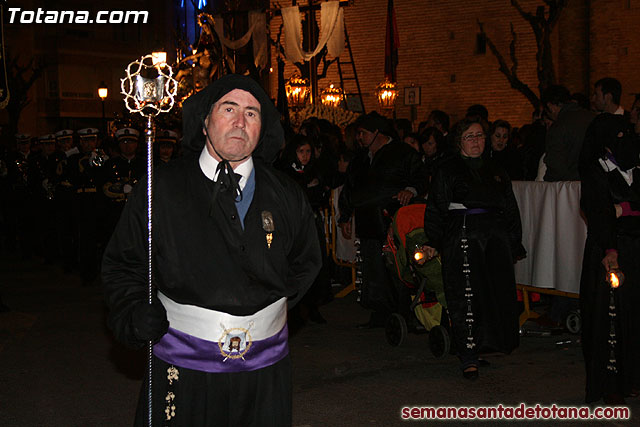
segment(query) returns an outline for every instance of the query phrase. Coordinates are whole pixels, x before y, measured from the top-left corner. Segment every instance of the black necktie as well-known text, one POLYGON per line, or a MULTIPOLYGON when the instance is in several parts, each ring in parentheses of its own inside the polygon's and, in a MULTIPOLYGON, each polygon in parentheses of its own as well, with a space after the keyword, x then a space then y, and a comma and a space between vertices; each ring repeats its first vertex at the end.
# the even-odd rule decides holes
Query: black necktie
POLYGON ((236 197, 233 198, 237 201, 242 201, 242 191, 239 185, 240 180, 243 176, 234 172, 228 161, 224 160, 218 164, 217 169, 217 173, 218 175, 215 184, 225 191, 231 190, 236 197))
POLYGON ((224 160, 218 163, 216 171, 217 177, 214 182, 214 186, 210 208, 210 214, 212 214, 216 199, 220 191, 231 191, 235 201, 241 201, 243 196, 239 184, 242 175, 233 172, 232 168, 228 161, 224 160))

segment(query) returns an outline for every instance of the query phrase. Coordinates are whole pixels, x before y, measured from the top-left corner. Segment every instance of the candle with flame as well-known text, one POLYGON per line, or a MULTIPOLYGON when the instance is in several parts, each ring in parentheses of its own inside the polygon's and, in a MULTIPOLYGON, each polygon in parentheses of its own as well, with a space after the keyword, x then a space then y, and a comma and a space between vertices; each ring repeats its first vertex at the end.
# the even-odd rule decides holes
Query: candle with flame
POLYGON ((390 82, 389 80, 385 80, 385 81, 378 85, 375 92, 380 106, 383 110, 390 110, 394 108, 396 99, 398 94, 396 83, 390 82))
POLYGON ((615 289, 619 287, 624 281, 624 275, 621 271, 616 269, 613 269, 608 272, 607 277, 607 281, 611 287, 611 288, 615 289))
POLYGON ((332 83, 327 88, 323 90, 321 94, 321 98, 322 104, 332 107, 339 107, 343 100, 344 96, 342 89, 335 87, 332 83))
POLYGON ((426 261, 428 261, 428 257, 421 244, 416 244, 414 248, 413 257, 414 261, 420 265, 426 261))
POLYGON ((299 74, 294 74, 285 84, 285 91, 289 107, 295 109, 303 108, 307 100, 310 91, 309 81, 305 78, 301 78, 299 74))

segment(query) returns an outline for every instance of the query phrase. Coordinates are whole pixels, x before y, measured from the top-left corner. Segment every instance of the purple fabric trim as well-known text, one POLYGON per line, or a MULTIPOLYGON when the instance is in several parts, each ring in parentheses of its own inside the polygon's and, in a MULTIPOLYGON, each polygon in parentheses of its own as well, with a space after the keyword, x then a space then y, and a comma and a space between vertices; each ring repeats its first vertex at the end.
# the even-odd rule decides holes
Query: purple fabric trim
POLYGON ((611 153, 607 151, 605 154, 606 157, 617 166, 619 167, 619 165, 612 153, 611 153))
POLYGON ((226 355, 222 353, 218 343, 201 339, 171 328, 158 343, 154 345, 154 355, 167 363, 190 369, 208 372, 221 372, 225 373, 257 370, 274 364, 284 358, 288 353, 288 329, 286 323, 281 331, 267 339, 251 342, 251 346, 242 354, 242 358, 235 358, 239 353, 232 353, 232 357, 225 359, 226 355))
POLYGON ((622 213, 621 215, 622 217, 629 216, 640 216, 640 211, 636 211, 632 210, 629 202, 621 202, 620 205, 622 209, 622 213))
POLYGON ((488 209, 480 208, 472 208, 470 209, 455 209, 450 211, 452 214, 457 215, 469 215, 484 214, 491 213, 492 211, 488 209))

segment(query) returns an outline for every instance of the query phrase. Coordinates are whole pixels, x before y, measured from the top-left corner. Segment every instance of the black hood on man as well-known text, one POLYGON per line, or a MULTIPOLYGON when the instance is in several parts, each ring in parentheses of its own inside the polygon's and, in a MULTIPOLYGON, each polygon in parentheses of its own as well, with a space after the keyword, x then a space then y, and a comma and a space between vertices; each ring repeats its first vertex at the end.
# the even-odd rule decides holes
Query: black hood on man
POLYGON ((188 150, 199 152, 203 150, 206 140, 203 132, 204 122, 212 107, 218 100, 228 93, 236 89, 244 90, 252 94, 261 105, 261 130, 258 144, 252 155, 253 158, 271 164, 284 144, 284 132, 280 122, 280 114, 276 109, 273 103, 260 85, 250 77, 236 74, 228 74, 215 81, 204 89, 188 98, 183 105, 183 146, 188 150))

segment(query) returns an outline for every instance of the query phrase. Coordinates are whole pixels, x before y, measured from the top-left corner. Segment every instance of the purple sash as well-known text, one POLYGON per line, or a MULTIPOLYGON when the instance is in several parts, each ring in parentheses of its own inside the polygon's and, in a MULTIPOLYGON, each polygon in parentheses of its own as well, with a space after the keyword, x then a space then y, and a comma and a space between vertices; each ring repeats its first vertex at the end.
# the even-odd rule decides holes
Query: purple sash
POLYGON ((453 209, 449 211, 451 214, 456 215, 474 215, 492 213, 492 210, 483 208, 471 208, 469 209, 453 209))
POLYGON ((222 338, 220 343, 198 338, 169 327, 168 333, 154 346, 154 355, 164 361, 177 366, 200 371, 225 373, 257 370, 272 365, 281 360, 288 354, 288 329, 286 323, 283 328, 276 334, 263 340, 251 341, 250 332, 231 333, 234 331, 227 332, 222 338))

